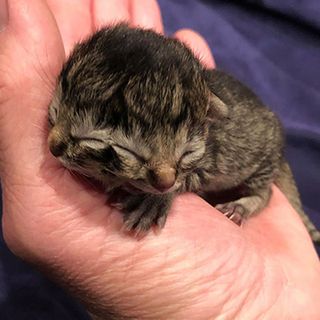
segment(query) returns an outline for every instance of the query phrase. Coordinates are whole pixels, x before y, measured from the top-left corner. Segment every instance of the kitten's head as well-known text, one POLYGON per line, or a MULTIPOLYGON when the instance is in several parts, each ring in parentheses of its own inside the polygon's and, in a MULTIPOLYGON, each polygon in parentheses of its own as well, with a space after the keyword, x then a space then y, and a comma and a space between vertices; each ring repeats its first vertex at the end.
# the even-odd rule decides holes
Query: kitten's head
POLYGON ((139 29, 130 29, 123 25, 111 29, 101 30, 88 40, 77 46, 66 63, 60 75, 54 98, 49 108, 49 119, 51 126, 49 137, 49 146, 52 153, 68 168, 108 184, 117 184, 151 193, 159 193, 172 191, 178 188, 187 174, 196 168, 198 162, 205 155, 208 130, 208 112, 211 104, 218 110, 216 116, 220 116, 222 102, 209 91, 202 74, 203 70, 198 61, 189 50, 177 41, 165 38, 153 32, 139 29))

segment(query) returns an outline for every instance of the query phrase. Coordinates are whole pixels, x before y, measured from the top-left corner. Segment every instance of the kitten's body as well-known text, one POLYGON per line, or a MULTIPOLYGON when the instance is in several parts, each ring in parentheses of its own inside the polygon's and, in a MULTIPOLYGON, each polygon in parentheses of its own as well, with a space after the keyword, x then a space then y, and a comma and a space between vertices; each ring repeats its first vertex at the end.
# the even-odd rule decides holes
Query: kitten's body
POLYGON ((114 203, 122 209, 126 226, 129 230, 146 231, 154 224, 163 226, 174 195, 181 192, 190 191, 198 193, 213 204, 236 223, 267 206, 271 191, 271 185, 274 181, 285 193, 295 208, 299 211, 314 239, 320 240, 319 234, 303 212, 291 172, 283 156, 283 138, 281 126, 273 113, 267 109, 253 93, 238 81, 220 71, 214 70, 205 70, 189 50, 181 43, 141 29, 130 29, 123 24, 112 28, 101 30, 88 40, 77 46, 62 70, 49 116, 52 127, 49 138, 50 149, 67 167, 94 178, 104 183, 114 203))

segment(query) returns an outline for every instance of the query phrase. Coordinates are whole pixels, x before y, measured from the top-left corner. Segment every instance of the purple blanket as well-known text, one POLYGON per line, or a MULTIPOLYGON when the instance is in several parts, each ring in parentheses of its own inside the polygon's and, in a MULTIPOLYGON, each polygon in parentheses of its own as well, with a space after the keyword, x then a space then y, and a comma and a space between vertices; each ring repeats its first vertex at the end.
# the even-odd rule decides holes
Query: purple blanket
MULTIPOLYGON (((319 75, 320 65, 320 4, 318 0, 281 0, 206 1, 194 0, 159 0, 167 33, 169 34, 180 28, 187 27, 197 30, 206 38, 214 54, 218 67, 231 73, 251 87, 280 117, 285 125, 287 136, 287 154, 300 189, 305 210, 320 228, 320 200, 318 188, 320 187, 320 79, 319 75)), ((32 319, 47 320, 90 319, 82 308, 64 292, 11 254, 6 247, 0 233, 0 320, 13 320, 32 319)))

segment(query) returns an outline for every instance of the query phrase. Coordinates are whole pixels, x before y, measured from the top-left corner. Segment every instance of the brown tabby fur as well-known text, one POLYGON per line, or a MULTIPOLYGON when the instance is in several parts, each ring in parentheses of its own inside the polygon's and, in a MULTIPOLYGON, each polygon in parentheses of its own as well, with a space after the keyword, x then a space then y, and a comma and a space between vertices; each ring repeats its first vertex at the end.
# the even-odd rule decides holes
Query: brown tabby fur
POLYGON ((296 187, 289 167, 283 156, 284 139, 279 121, 248 88, 230 76, 218 70, 206 70, 188 49, 182 43, 147 30, 132 29, 122 24, 114 27, 102 29, 85 41, 77 45, 61 71, 55 95, 49 110, 49 119, 52 127, 49 138, 50 150, 66 167, 98 180, 104 184, 113 204, 123 210, 125 227, 138 233, 148 231, 154 224, 163 227, 173 198, 178 193, 189 191, 197 193, 215 205, 222 212, 236 223, 240 224, 242 220, 259 211, 268 204, 273 181, 279 186, 300 214, 315 241, 320 239, 320 234, 303 212, 296 187))

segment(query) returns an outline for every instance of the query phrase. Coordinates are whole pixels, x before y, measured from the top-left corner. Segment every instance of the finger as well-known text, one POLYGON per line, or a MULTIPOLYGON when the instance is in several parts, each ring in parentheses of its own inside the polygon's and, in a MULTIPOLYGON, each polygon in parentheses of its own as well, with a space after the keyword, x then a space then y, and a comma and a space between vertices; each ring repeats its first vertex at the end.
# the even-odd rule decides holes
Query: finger
POLYGON ((131 23, 133 26, 137 26, 148 29, 152 29, 159 33, 163 33, 163 25, 161 16, 161 12, 158 4, 156 0, 131 0, 130 5, 131 23))
POLYGON ((93 3, 92 12, 94 29, 98 29, 104 26, 121 22, 129 22, 130 18, 129 7, 129 2, 132 0, 94 0, 93 3))
POLYGON ((63 0, 47 0, 49 6, 54 15, 58 25, 63 41, 66 55, 68 55, 76 42, 80 41, 82 39, 86 38, 91 31, 91 27, 90 0, 71 0, 67 1, 63 0))
POLYGON ((174 34, 174 37, 178 39, 189 47, 191 48, 194 53, 207 68, 214 68, 215 66, 215 62, 208 45, 204 38, 194 31, 186 29, 184 29, 179 31, 174 34))

